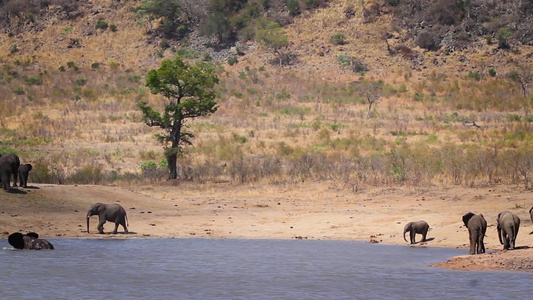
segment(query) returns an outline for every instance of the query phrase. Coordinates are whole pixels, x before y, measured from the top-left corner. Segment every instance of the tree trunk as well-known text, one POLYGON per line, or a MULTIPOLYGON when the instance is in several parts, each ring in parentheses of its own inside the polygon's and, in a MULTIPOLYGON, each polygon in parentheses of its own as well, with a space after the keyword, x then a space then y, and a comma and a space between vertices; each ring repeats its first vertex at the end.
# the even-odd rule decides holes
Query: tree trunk
POLYGON ((178 178, 177 169, 177 153, 172 153, 167 156, 167 157, 169 172, 169 179, 176 179, 178 178))
POLYGON ((371 118, 371 112, 373 103, 372 101, 368 101, 369 103, 369 105, 367 113, 367 118, 371 118))

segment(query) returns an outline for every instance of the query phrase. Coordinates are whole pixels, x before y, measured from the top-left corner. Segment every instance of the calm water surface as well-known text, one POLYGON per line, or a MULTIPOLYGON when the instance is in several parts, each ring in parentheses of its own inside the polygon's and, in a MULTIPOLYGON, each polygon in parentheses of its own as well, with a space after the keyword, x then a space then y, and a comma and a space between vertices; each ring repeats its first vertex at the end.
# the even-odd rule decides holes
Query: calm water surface
POLYGON ((428 267, 429 264, 445 260, 451 256, 466 254, 467 249, 430 248, 380 245, 361 242, 300 240, 188 239, 131 239, 119 240, 97 239, 49 239, 57 249, 52 251, 30 251, 12 250, 6 239, 0 239, 0 292, 1 299, 366 299, 477 299, 528 298, 533 288, 533 273, 454 271, 428 267))

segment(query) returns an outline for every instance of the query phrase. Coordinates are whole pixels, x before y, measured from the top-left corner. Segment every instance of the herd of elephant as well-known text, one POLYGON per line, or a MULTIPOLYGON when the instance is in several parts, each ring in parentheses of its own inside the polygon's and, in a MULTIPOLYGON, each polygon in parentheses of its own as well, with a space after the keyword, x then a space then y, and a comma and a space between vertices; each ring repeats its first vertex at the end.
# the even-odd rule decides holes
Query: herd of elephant
POLYGON ((10 190, 10 184, 12 174, 13 176, 13 186, 17 186, 17 176, 20 180, 20 186, 27 188, 28 179, 29 173, 32 169, 32 164, 21 164, 19 158, 16 154, 12 153, 5 153, 0 155, 0 182, 3 189, 7 191, 10 190))
MULTIPOLYGON (((10 181, 12 174, 14 178, 13 186, 17 186, 17 176, 19 177, 21 186, 27 187, 29 173, 32 168, 32 164, 21 164, 18 156, 13 153, 8 153, 4 154, 0 154, 0 181, 4 190, 10 190, 10 181)), ((117 204, 107 204, 97 203, 87 212, 87 232, 89 232, 89 220, 91 215, 99 215, 99 220, 98 229, 99 233, 103 234, 103 225, 106 221, 115 222, 115 227, 113 233, 117 233, 118 226, 121 225, 126 233, 128 232, 126 223, 127 219, 126 212, 123 207, 117 204)), ((476 254, 485 253, 484 239, 487 227, 487 222, 482 214, 476 214, 469 212, 462 217, 464 225, 468 228, 470 245, 470 254, 476 254)), ((497 221, 497 228, 499 240, 502 245, 504 250, 515 248, 515 243, 520 225, 520 218, 515 214, 509 211, 505 211, 498 214, 497 221)), ((17 232, 12 234, 8 237, 8 241, 15 249, 54 249, 53 245, 49 242, 39 238, 37 233, 31 232, 27 234, 17 232)), ((405 233, 410 232, 410 243, 415 244, 415 234, 422 234, 422 242, 426 241, 427 234, 429 230, 429 224, 424 221, 408 222, 404 227, 403 236, 406 242, 405 233)), ((529 211, 533 223, 533 206, 529 211)))
MULTIPOLYGON (((470 254, 476 254, 485 253, 484 239, 487 228, 487 222, 482 214, 476 214, 469 212, 462 217, 463 222, 469 233, 470 250, 470 254)), ((503 250, 515 249, 515 244, 520 225, 520 218, 514 213, 507 211, 503 211, 498 214, 497 220, 497 229, 499 241, 503 246, 503 250)), ((407 242, 405 235, 408 231, 410 234, 410 243, 415 245, 415 234, 422 234, 422 242, 425 242, 429 228, 429 224, 424 221, 418 221, 416 222, 410 222, 405 225, 403 233, 404 239, 407 242)), ((533 223, 533 206, 529 211, 531 220, 533 223)))

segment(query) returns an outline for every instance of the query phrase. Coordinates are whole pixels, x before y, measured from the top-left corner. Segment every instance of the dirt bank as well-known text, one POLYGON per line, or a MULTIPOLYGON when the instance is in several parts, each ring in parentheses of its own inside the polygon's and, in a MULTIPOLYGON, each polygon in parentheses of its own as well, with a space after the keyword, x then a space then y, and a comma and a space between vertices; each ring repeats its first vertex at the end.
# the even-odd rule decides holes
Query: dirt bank
MULTIPOLYGON (((177 181, 148 186, 77 186, 34 184, 29 188, 10 193, 0 192, 0 236, 7 237, 8 233, 35 231, 43 237, 124 238, 163 237, 298 239, 360 240, 395 245, 407 245, 402 236, 403 225, 408 221, 425 220, 430 224, 429 241, 418 245, 463 248, 468 253, 468 234, 461 221, 461 216, 468 212, 483 213, 489 224, 485 241, 487 250, 501 250, 494 224, 499 211, 511 210, 523 220, 516 244, 523 249, 474 256, 466 255, 437 266, 465 270, 502 270, 531 271, 533 252, 528 246, 533 246, 533 235, 529 235, 533 228, 527 212, 533 203, 530 193, 513 186, 501 186, 469 189, 461 188, 370 188, 359 193, 354 193, 325 184, 311 183, 295 185, 235 185, 228 183, 202 185, 177 181), (96 235, 97 216, 91 217, 91 233, 86 232, 85 215, 90 206, 97 202, 110 203, 119 202, 128 212, 130 234, 96 235)), ((108 222, 105 226, 106 233, 114 229, 108 222)))

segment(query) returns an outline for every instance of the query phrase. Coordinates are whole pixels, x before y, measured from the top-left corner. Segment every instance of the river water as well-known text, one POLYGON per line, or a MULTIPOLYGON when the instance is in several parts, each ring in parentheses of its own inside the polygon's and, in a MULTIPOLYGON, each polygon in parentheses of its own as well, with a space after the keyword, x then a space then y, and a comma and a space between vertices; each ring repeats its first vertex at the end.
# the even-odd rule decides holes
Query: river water
POLYGON ((215 239, 50 239, 56 250, 44 251, 13 250, 6 239, 0 239, 0 292, 2 299, 252 299, 477 299, 528 298, 533 288, 533 273, 455 271, 429 267, 429 264, 444 261, 451 256, 467 254, 468 249, 433 248, 385 245, 345 241, 215 239))

